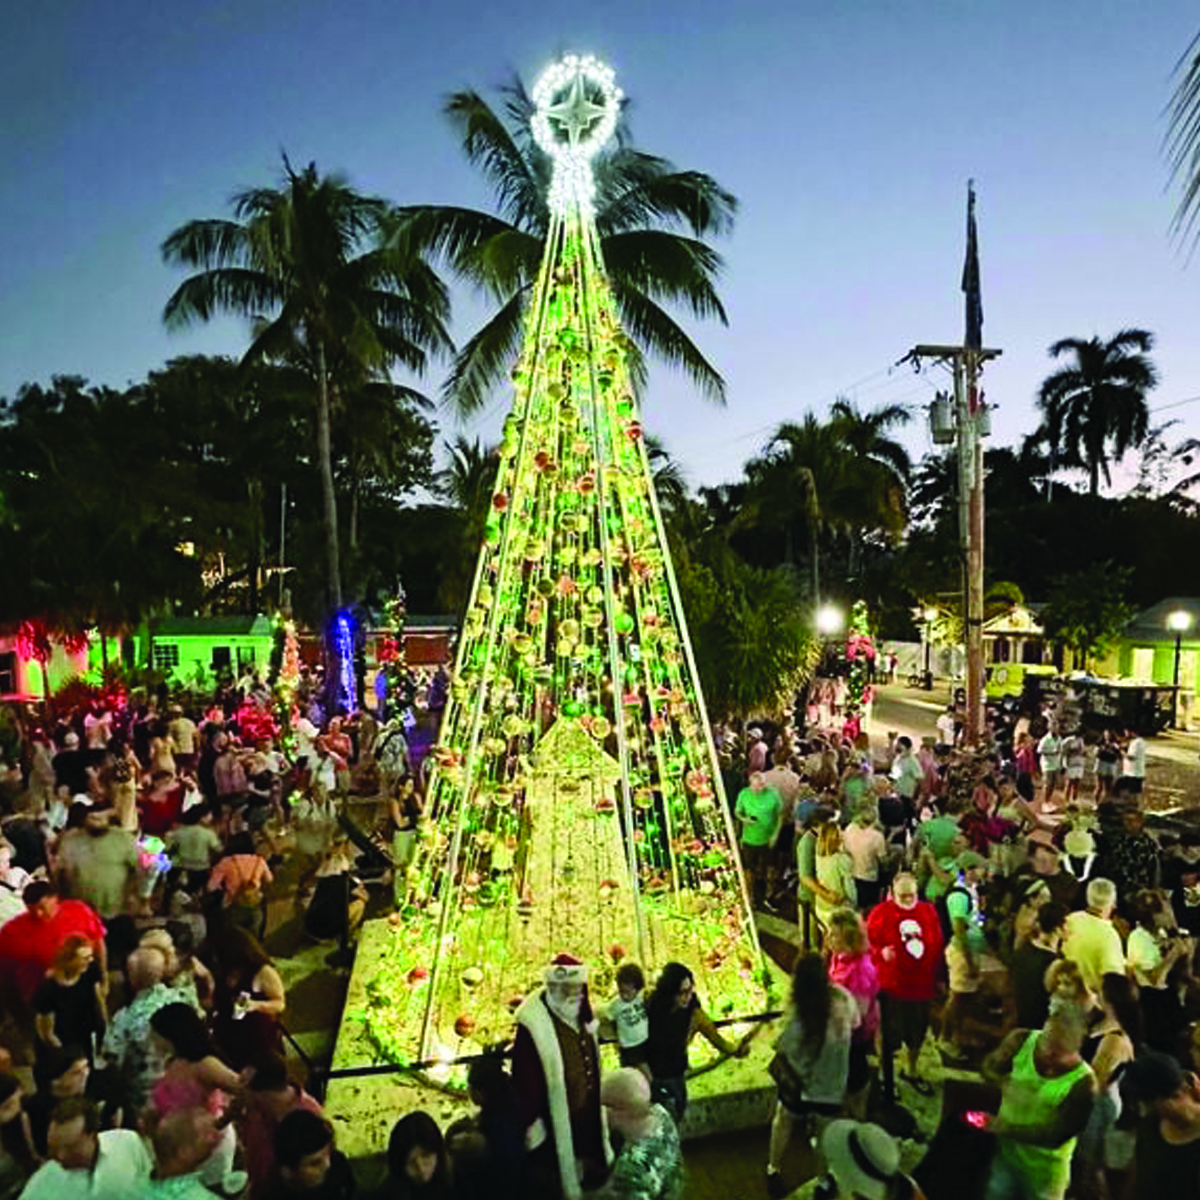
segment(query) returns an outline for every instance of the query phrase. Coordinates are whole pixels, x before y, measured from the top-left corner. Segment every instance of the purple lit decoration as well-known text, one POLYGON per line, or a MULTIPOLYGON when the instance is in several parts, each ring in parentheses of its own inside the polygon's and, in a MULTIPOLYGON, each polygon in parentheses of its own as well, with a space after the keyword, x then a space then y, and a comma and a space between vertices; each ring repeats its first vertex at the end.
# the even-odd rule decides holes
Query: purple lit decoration
POLYGON ((337 662, 337 679, 333 710, 349 714, 355 710, 355 644, 356 624, 349 610, 341 609, 333 617, 332 642, 337 662))

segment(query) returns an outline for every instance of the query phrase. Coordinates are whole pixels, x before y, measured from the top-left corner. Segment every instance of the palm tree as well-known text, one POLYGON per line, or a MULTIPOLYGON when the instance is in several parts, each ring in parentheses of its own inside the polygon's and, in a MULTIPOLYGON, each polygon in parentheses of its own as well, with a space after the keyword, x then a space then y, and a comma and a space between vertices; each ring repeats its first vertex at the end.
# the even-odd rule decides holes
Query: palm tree
POLYGON ((470 596, 471 583, 482 544, 499 466, 499 447, 484 447, 478 438, 469 440, 459 433, 453 443, 443 444, 449 455, 448 465, 435 476, 436 490, 447 499, 454 513, 457 535, 454 545, 446 547, 443 558, 442 600, 450 612, 462 612, 470 596))
POLYGON ((846 401, 838 401, 826 422, 809 413, 802 422, 786 422, 780 426, 763 454, 745 466, 762 523, 782 527, 785 564, 792 561, 793 529, 801 523, 808 535, 808 562, 813 603, 820 602, 819 546, 821 533, 848 540, 848 569, 853 575, 863 539, 875 536, 896 537, 907 522, 905 478, 910 467, 904 450, 883 436, 883 430, 898 420, 891 408, 862 416, 846 401))
POLYGON ((1200 33, 1198 33, 1179 60, 1175 70, 1179 78, 1168 109, 1168 129, 1165 144, 1172 180, 1181 182, 1182 192, 1171 225, 1172 233, 1184 241, 1193 241, 1200 233, 1197 223, 1200 218, 1200 33))
MULTIPOLYGON (((477 410, 509 368, 518 351, 525 309, 542 257, 550 217, 547 196, 552 173, 551 161, 533 139, 529 120, 534 108, 519 79, 501 89, 504 102, 499 113, 473 90, 452 94, 444 109, 472 166, 478 167, 495 193, 499 215, 451 206, 412 206, 395 210, 395 242, 447 262, 458 275, 500 302, 498 311, 463 347, 444 386, 444 396, 463 414, 477 410)), ((623 126, 614 145, 594 160, 597 226, 610 283, 624 329, 632 340, 631 370, 637 383, 645 380, 644 352, 682 368, 710 400, 725 401, 725 381, 663 305, 680 305, 695 318, 728 319, 714 286, 723 260, 703 239, 730 230, 737 201, 705 173, 677 170, 669 161, 634 149, 623 126)))
POLYGON ((303 368, 315 385, 317 456, 321 482, 329 607, 341 606, 340 549, 331 444, 331 415, 335 394, 373 379, 385 379, 390 368, 398 364, 420 374, 432 354, 452 349, 444 324, 450 308, 445 287, 428 265, 382 244, 380 234, 390 206, 382 199, 358 194, 338 175, 320 176, 314 163, 297 173, 286 160, 283 187, 247 189, 236 194, 232 202, 235 219, 193 220, 174 231, 161 246, 166 263, 199 269, 179 286, 164 308, 164 323, 173 330, 227 311, 250 319, 254 336, 242 362, 288 362, 303 368))
POLYGON ((898 485, 903 488, 908 483, 912 468, 910 457, 904 447, 888 435, 893 428, 907 425, 913 415, 908 407, 897 404, 886 405, 866 414, 860 413, 855 404, 845 397, 837 397, 830 411, 831 418, 840 424, 840 436, 846 447, 865 458, 873 460, 892 472, 898 485))
POLYGON ((687 499, 687 481, 682 467, 671 455, 660 438, 647 434, 643 439, 647 457, 651 470, 651 479, 660 507, 664 513, 669 513, 682 505, 687 499))
POLYGON ((1120 460, 1129 448, 1139 446, 1147 434, 1149 413, 1145 395, 1157 385, 1158 372, 1148 355, 1154 341, 1151 332, 1126 328, 1105 342, 1095 336, 1090 339, 1065 338, 1048 348, 1052 358, 1073 353, 1075 361, 1046 378, 1039 391, 1038 402, 1045 417, 1046 438, 1053 456, 1061 446, 1063 465, 1081 467, 1089 472, 1089 495, 1098 496, 1101 473, 1106 484, 1111 483, 1110 462, 1120 460))

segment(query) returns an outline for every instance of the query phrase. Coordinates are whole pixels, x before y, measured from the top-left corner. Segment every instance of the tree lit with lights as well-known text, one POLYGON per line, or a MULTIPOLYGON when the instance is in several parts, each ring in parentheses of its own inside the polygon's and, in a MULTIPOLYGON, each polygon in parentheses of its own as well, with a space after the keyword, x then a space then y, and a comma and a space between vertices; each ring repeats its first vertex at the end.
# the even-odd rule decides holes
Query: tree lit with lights
POLYGON ((557 951, 567 950, 588 962, 594 987, 602 995, 622 959, 637 961, 650 975, 675 958, 703 974, 710 1006, 725 1014, 761 1012, 768 988, 649 466, 629 365, 630 343, 619 325, 591 213, 591 158, 612 134, 620 98, 611 71, 594 60, 568 57, 550 69, 534 88, 534 136, 556 161, 551 225, 512 382, 516 397, 503 428, 499 468, 426 799, 427 821, 411 873, 410 907, 396 916, 393 951, 367 983, 367 1029, 392 1061, 446 1060, 508 1038, 513 1010, 557 951))

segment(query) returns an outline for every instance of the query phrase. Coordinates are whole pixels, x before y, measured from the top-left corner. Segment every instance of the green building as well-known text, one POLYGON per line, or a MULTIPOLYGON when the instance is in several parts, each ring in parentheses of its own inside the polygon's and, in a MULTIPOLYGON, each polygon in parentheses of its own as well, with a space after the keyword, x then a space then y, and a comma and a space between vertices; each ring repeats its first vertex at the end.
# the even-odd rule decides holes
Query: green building
POLYGON ((252 616, 166 617, 152 621, 127 640, 126 652, 136 663, 164 671, 172 685, 202 688, 212 687, 220 676, 229 673, 236 679, 248 670, 266 673, 269 666, 275 626, 272 618, 260 614, 252 616))
POLYGON ((1194 713, 1200 716, 1197 687, 1200 656, 1200 598, 1170 597, 1141 612, 1128 623, 1115 647, 1097 667, 1097 674, 1162 685, 1172 685, 1175 680, 1177 648, 1178 652, 1179 708, 1180 724, 1187 727, 1194 713))

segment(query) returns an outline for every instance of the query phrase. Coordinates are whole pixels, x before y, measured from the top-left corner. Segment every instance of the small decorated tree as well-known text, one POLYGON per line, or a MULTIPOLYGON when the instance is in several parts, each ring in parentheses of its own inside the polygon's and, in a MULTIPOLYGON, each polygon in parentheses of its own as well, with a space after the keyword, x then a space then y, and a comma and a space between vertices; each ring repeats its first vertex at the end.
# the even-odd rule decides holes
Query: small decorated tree
POLYGON ((377 679, 376 692, 382 714, 389 716, 401 712, 411 704, 412 698, 408 688, 404 632, 406 617, 406 598, 403 588, 399 586, 396 596, 386 601, 384 607, 384 634, 376 645, 376 659, 382 682, 377 679))
POLYGON ((283 648, 281 665, 275 686, 276 693, 285 714, 290 713, 299 684, 301 667, 299 649, 299 644, 294 620, 286 620, 283 626, 283 648))
POLYGON ((876 655, 876 650, 870 633, 868 611, 865 601, 859 600, 852 606, 846 652, 846 658, 849 663, 849 672, 846 702, 848 707, 855 709, 860 721, 873 697, 873 690, 870 683, 871 671, 876 655))

